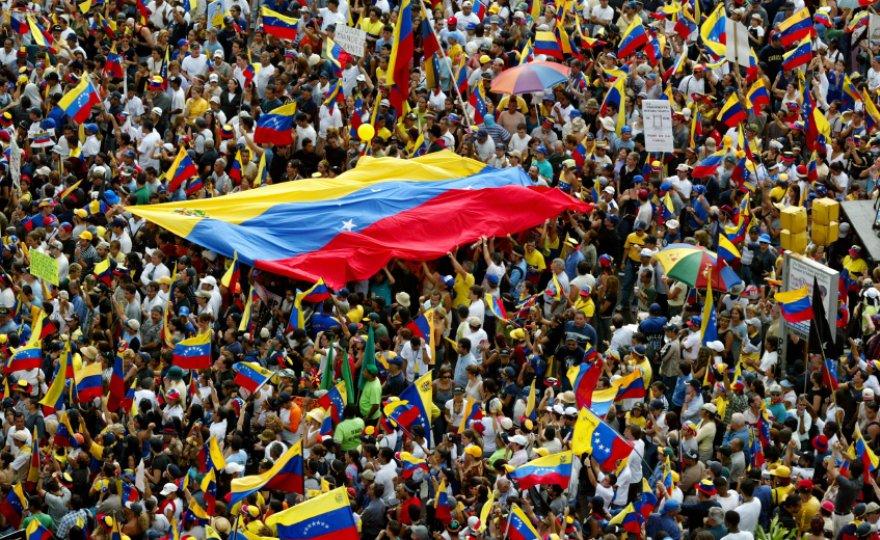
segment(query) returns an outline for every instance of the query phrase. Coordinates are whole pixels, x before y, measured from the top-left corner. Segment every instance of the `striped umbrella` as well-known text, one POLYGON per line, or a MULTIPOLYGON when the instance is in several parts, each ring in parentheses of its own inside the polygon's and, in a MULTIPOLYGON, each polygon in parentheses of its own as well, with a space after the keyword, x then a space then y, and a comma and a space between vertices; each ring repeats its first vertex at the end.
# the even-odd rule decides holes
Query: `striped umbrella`
POLYGON ((697 288, 705 288, 707 284, 707 274, 711 275, 712 289, 718 291, 726 291, 742 281, 735 271, 722 259, 718 257, 716 253, 697 246, 681 243, 675 243, 668 246, 655 255, 668 277, 679 280, 697 288))
POLYGON ((496 93, 517 95, 526 93, 541 92, 554 86, 567 82, 570 74, 570 68, 561 64, 553 62, 538 61, 524 64, 505 70, 491 82, 491 90, 496 93))

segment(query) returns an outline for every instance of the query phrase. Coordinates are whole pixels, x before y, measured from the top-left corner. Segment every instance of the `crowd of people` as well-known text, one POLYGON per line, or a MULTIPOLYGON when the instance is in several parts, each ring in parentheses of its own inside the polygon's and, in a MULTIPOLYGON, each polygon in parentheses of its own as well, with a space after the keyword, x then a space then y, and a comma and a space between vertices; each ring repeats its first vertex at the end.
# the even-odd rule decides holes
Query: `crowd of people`
POLYGON ((788 0, 710 2, 501 0, 248 2, 237 0, 33 2, 1 1, 0 96, 0 353, 3 359, 0 535, 24 530, 30 539, 279 538, 269 517, 331 489, 345 487, 361 539, 409 540, 646 538, 742 540, 758 537, 820 539, 878 538, 880 450, 880 273, 842 213, 835 238, 805 246, 803 255, 842 274, 835 340, 818 346, 788 332, 775 299, 783 274, 782 210, 826 199, 845 201, 874 198, 880 173, 877 100, 880 89, 880 43, 871 32, 871 3, 788 0), (461 246, 438 261, 393 261, 377 274, 299 306, 297 292, 312 286, 242 267, 231 282, 224 278, 235 261, 191 243, 127 211, 132 206, 221 196, 283 182, 320 181, 352 170, 363 155, 407 158, 447 150, 499 169, 521 167, 535 185, 558 188, 588 204, 588 213, 567 212, 538 227, 461 246), (707 290, 668 276, 657 254, 676 242, 734 254, 723 261, 740 280, 716 290, 709 308, 707 290), (492 81, 506 70, 538 59, 565 63, 571 70, 567 83, 515 97, 491 91, 492 81), (297 444, 302 454, 301 485, 272 486, 232 503, 233 480, 263 473, 297 444), (608 464, 602 443, 578 441, 584 397, 606 395, 636 380, 596 413, 627 457, 608 464), (673 153, 647 153, 641 104, 644 99, 667 99, 672 108, 673 153), (292 145, 258 142, 260 116, 295 101, 292 145), (391 419, 402 394, 430 374, 427 424, 391 419), (566 477, 523 489, 529 462, 575 450, 566 477), (748 25, 749 67, 736 67, 720 49, 725 18, 748 25), (176 342, 208 335, 210 369, 184 369, 174 363, 176 342), (362 56, 331 45, 341 25, 367 32, 362 56), (99 98, 74 114, 68 96, 87 78, 99 98), (249 390, 238 376, 245 362, 272 372, 269 381, 249 390), (183 182, 172 184, 181 149, 197 168, 183 182), (57 284, 34 269, 36 257, 57 262, 57 284), (346 382, 345 404, 323 407, 338 380, 346 382), (389 63, 408 68, 408 84, 390 84, 389 63), (206 449, 222 453, 224 467, 204 469, 206 449), (587 366, 600 372, 587 392, 578 376, 587 366), (305 327, 291 327, 291 310, 305 308, 305 327), (413 14, 408 30, 398 27, 401 3, 413 14), (99 392, 82 382, 100 365, 99 392), (411 40, 412 57, 400 57, 400 37, 411 40), (360 141, 358 128, 367 123, 376 136, 360 141), (429 314, 429 335, 415 331, 429 314))

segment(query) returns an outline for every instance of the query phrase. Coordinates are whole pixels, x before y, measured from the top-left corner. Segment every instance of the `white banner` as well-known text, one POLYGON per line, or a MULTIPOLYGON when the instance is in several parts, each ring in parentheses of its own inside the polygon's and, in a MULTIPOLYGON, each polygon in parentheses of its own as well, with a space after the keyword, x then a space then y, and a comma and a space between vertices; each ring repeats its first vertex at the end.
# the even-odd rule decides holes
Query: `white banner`
POLYGON ((334 41, 344 49, 349 54, 360 57, 364 56, 367 33, 363 30, 342 25, 337 25, 334 34, 334 41))
POLYGON ((742 23, 727 19, 725 29, 727 38, 726 43, 726 56, 728 61, 737 63, 747 68, 749 67, 749 63, 750 49, 748 37, 748 29, 742 23))
POLYGON ((672 125, 672 115, 669 101, 665 100, 649 100, 645 99, 642 103, 642 109, 644 132, 645 149, 649 152, 661 152, 672 153, 674 150, 674 145, 672 125))

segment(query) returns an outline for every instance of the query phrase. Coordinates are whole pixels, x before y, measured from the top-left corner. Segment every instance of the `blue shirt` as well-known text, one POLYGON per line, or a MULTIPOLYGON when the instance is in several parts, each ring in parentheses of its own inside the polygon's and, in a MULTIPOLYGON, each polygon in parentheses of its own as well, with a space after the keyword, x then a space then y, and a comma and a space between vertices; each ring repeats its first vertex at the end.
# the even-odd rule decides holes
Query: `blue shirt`
POLYGON ((566 258, 564 264, 564 269, 570 281, 578 276, 577 269, 578 264, 586 258, 580 250, 573 250, 566 258))
POLYGON ((674 540, 679 540, 681 537, 681 530, 675 519, 668 515, 651 514, 646 525, 646 535, 650 538, 658 538, 660 532, 663 532, 667 538, 674 540))
POLYGON ((467 386, 468 378, 466 369, 471 365, 478 365, 479 362, 470 351, 467 355, 459 356, 455 366, 454 375, 453 377, 455 385, 463 388, 467 386))
POLYGON ((584 339, 589 340, 591 344, 595 347, 597 346, 598 342, 597 334, 594 328, 586 322, 583 327, 577 327, 573 321, 568 321, 565 326, 565 334, 577 334, 579 336, 578 342, 582 343, 584 339))
POLYGON ((722 440, 722 446, 729 446, 731 441, 734 439, 738 439, 741 441, 747 464, 750 460, 749 452, 750 448, 749 443, 749 431, 744 427, 737 431, 726 431, 722 440))
POLYGON ((511 270, 508 276, 508 279, 510 284, 511 290, 516 291, 518 286, 525 278, 527 271, 527 264, 524 259, 522 259, 516 264, 511 266, 511 270))
POLYGON ((677 378, 672 397, 672 404, 679 409, 683 404, 687 385, 692 378, 692 374, 682 375, 677 378))

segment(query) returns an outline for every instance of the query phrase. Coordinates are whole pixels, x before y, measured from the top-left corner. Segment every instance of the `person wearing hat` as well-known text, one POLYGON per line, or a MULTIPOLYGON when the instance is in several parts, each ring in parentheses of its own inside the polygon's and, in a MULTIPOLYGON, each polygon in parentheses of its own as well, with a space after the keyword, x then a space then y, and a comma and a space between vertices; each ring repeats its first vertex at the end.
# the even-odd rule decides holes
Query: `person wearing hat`
MULTIPOLYGON (((796 489, 797 494, 800 499, 800 507, 798 511, 797 518, 798 529, 803 533, 809 530, 812 519, 820 513, 820 501, 813 493, 814 485, 812 479, 805 479, 797 480, 796 489)), ((876 503, 871 503, 879 510, 880 508, 876 503)))
POLYGON ((697 497, 697 502, 685 503, 681 505, 681 514, 685 519, 686 527, 692 531, 704 527, 708 528, 716 538, 722 538, 726 532, 717 530, 718 527, 723 527, 722 518, 723 510, 716 500, 717 490, 713 482, 708 479, 702 479, 694 485, 697 497))

